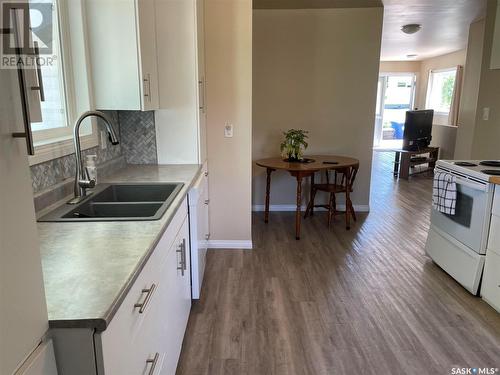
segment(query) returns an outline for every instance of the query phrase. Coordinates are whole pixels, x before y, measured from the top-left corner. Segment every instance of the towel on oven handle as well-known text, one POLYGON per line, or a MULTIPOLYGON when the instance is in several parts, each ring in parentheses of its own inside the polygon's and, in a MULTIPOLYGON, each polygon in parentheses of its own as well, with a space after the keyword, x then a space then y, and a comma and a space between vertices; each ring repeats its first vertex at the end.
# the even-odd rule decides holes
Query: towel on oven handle
POLYGON ((450 215, 455 215, 456 203, 457 198, 456 177, 449 173, 436 171, 434 176, 433 187, 433 208, 437 210, 442 213, 450 215))

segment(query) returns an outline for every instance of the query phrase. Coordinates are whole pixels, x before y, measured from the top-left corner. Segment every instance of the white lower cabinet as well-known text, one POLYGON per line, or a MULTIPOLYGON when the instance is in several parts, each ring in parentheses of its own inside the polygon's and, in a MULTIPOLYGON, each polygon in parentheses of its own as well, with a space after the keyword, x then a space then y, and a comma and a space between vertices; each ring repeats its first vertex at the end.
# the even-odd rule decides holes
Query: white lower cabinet
POLYGON ((207 165, 205 164, 201 174, 194 184, 189 193, 189 208, 190 230, 191 256, 191 275, 192 285, 191 290, 193 299, 198 299, 200 298, 205 266, 208 241, 210 236, 209 223, 209 205, 208 182, 208 174, 207 165))
POLYGON ((485 270, 484 269, 483 283, 481 291, 481 295, 484 300, 499 312, 500 312, 500 254, 492 250, 488 250, 486 255, 485 270))
POLYGON ((96 332, 90 328, 64 328, 52 330, 58 358, 59 375, 174 375, 175 373, 190 312, 191 304, 190 261, 188 206, 186 197, 182 203, 150 256, 104 331, 96 332))
POLYGON ((181 220, 181 224, 175 236, 170 236, 168 229, 106 330, 95 336, 98 375, 136 375, 140 374, 157 375, 171 375, 175 374, 191 306, 190 270, 189 227, 187 215, 187 201, 183 205, 168 228, 175 227, 181 220))

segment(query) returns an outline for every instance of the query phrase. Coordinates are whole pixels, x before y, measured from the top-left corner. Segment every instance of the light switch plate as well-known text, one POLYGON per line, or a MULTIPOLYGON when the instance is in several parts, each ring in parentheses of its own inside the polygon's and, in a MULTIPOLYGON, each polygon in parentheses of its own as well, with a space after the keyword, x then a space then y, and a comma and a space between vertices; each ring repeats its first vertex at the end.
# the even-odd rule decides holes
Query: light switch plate
POLYGON ((224 129, 224 135, 226 138, 230 138, 233 137, 233 124, 226 122, 224 129))

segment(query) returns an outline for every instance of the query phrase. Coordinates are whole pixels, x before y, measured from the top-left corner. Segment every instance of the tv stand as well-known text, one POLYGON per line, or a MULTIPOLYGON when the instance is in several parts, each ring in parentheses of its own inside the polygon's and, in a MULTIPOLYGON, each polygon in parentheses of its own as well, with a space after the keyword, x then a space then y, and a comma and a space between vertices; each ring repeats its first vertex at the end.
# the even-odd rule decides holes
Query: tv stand
POLYGON ((421 173, 433 170, 439 155, 439 147, 425 147, 417 150, 412 150, 394 149, 390 151, 395 152, 394 177, 397 177, 408 180, 411 175, 416 173, 410 173, 411 168, 419 165, 428 164, 428 168, 417 173, 421 173), (429 156, 424 158, 418 157, 425 154, 429 154, 429 156))

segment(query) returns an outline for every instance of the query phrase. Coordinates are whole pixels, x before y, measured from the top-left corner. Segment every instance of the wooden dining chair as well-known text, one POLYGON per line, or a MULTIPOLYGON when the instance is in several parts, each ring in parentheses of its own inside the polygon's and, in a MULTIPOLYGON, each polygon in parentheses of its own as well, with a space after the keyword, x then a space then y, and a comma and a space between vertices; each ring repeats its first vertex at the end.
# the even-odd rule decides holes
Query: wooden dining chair
MULTIPOLYGON (((330 229, 332 218, 339 213, 336 207, 336 194, 345 194, 348 188, 350 193, 353 192, 353 187, 359 167, 359 164, 352 167, 351 168, 349 181, 347 181, 347 169, 330 170, 326 170, 326 183, 314 184, 311 186, 312 192, 311 199, 307 207, 304 218, 313 212, 314 208, 319 207, 328 209, 328 226, 330 229), (318 191, 329 193, 328 204, 321 204, 315 205, 315 198, 318 191)), ((352 216, 354 221, 356 221, 356 215, 351 201, 347 202, 346 199, 346 209, 344 212, 346 216, 346 226, 349 230, 349 225, 347 219, 347 215, 349 212, 352 216)))

